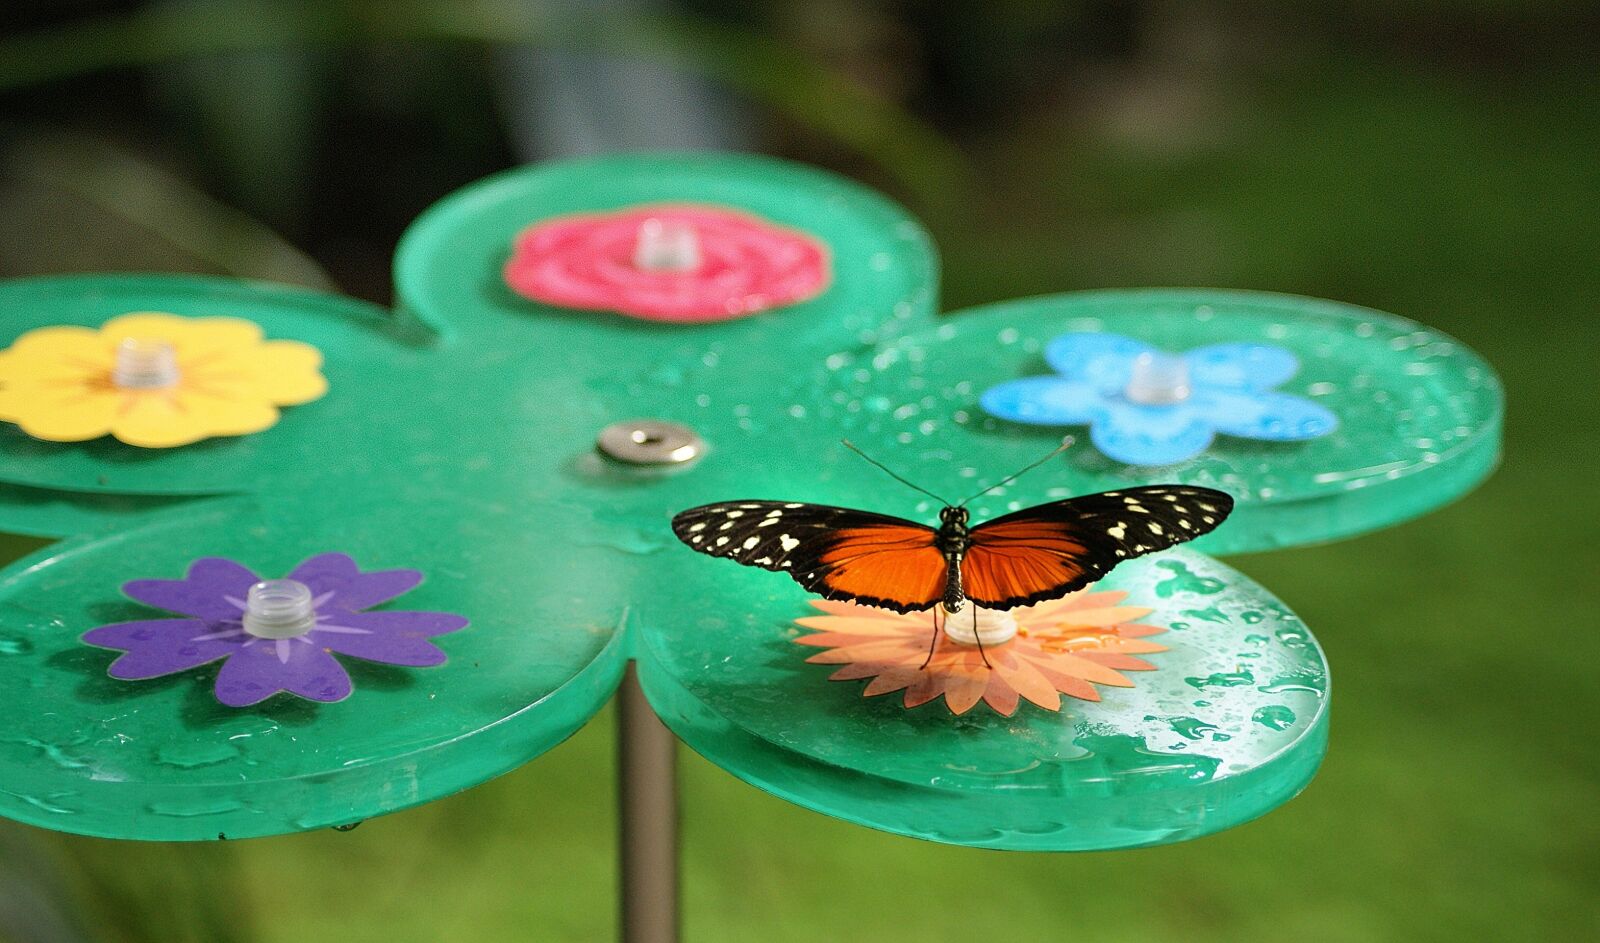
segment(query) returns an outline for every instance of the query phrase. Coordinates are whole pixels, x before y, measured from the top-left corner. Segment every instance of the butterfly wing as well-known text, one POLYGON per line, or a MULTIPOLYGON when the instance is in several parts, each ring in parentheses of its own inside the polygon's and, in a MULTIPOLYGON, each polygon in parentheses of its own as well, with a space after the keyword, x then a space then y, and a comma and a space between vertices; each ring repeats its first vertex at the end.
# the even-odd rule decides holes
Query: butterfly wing
POLYGON ((1213 530, 1230 514, 1234 500, 1223 491, 1170 484, 1119 490, 1043 504, 997 518, 973 528, 962 571, 967 596, 985 608, 1008 609, 1062 596, 1095 582, 1122 561, 1170 547, 1213 530))
POLYGON ((807 590, 829 599, 845 599, 902 612, 926 610, 942 597, 946 575, 946 563, 934 544, 933 529, 896 517, 823 505, 761 501, 735 501, 701 506, 681 512, 672 519, 673 532, 692 549, 747 565, 789 574, 807 590))

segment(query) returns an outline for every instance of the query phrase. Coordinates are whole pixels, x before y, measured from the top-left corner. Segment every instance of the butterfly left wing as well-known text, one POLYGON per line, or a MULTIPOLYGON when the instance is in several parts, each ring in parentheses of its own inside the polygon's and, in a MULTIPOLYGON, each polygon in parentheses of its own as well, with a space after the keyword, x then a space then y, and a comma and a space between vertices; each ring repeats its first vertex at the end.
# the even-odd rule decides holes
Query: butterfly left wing
POLYGON ((966 596, 985 608, 1008 609, 1066 595, 1096 581, 1122 561, 1173 546, 1213 530, 1230 514, 1234 501, 1226 492, 1171 484, 1123 489, 1043 504, 991 520, 974 528, 962 568, 966 596))
POLYGON ((877 513, 813 504, 764 501, 733 501, 691 508, 673 517, 673 532, 694 550, 747 565, 789 574, 806 589, 829 599, 845 599, 900 612, 928 609, 942 597, 946 575, 946 561, 934 545, 934 530, 914 522, 877 513))

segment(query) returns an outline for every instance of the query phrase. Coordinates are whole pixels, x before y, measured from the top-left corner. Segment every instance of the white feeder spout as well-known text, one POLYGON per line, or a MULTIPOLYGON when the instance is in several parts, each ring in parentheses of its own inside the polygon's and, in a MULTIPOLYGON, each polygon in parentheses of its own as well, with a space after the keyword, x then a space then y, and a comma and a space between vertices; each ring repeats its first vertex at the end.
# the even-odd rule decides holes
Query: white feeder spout
POLYGON ((944 609, 941 602, 940 609, 943 631, 950 640, 964 645, 975 646, 980 642, 986 647, 997 646, 1010 640, 1018 634, 1019 625, 1010 612, 986 609, 969 602, 961 611, 953 614, 944 609))
POLYGON ((311 590, 303 583, 288 578, 258 582, 248 589, 242 627, 250 634, 264 639, 285 639, 303 635, 315 626, 316 617, 311 590))
POLYGON ((633 261, 636 268, 646 271, 692 271, 700 266, 702 257, 699 237, 691 225, 653 218, 644 220, 639 226, 633 261))
POLYGON ((114 386, 124 389, 166 389, 176 385, 181 377, 174 347, 165 341, 136 338, 127 338, 120 342, 116 349, 111 379, 114 386))
POLYGON ((1184 358, 1163 353, 1144 352, 1134 359, 1129 382, 1124 391, 1127 400, 1140 405, 1170 405, 1187 399, 1191 393, 1190 367, 1184 358))

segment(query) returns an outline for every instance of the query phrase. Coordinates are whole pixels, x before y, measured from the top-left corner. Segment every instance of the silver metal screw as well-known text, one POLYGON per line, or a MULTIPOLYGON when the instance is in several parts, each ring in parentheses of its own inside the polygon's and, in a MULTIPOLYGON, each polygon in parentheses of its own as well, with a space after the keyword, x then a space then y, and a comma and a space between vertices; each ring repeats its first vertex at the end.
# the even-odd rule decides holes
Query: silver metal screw
POLYGON ((701 457, 706 452, 706 443, 694 430, 684 425, 652 419, 636 419, 611 424, 602 429, 597 438, 597 448, 608 457, 627 464, 643 466, 674 466, 685 465, 701 457))

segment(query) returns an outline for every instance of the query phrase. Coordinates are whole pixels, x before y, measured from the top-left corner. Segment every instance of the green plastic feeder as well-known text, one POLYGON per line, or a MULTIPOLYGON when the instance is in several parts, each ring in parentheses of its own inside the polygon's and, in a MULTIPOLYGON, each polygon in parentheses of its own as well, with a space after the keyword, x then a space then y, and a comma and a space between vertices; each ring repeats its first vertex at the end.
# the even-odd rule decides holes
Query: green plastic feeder
MULTIPOLYGON (((397 312, 295 289, 206 278, 108 275, 23 280, 0 285, 0 342, 44 324, 97 324, 129 310, 239 316, 322 349, 331 392, 255 435, 151 452, 113 442, 48 443, 0 428, 0 529, 70 538, 0 573, 0 696, 16 722, 0 742, 0 815, 66 831, 120 838, 197 839, 275 834, 348 823, 448 795, 533 759, 595 714, 632 656, 651 704, 686 742, 739 777, 813 809, 901 834, 994 848, 1087 850, 1154 844, 1202 835, 1268 812, 1307 783, 1326 748, 1328 670, 1310 633, 1261 587, 1186 549, 1121 566, 1105 585, 1126 589, 1171 629, 1138 685, 1051 713, 1024 704, 1013 718, 903 708, 826 677, 790 639, 806 595, 784 578, 699 557, 672 539, 669 517, 689 505, 748 497, 827 502, 929 520, 937 509, 838 447, 842 435, 937 492, 974 492, 1046 451, 1058 432, 988 423, 970 403, 984 385, 1040 371, 1036 344, 1064 329, 1116 330, 1179 348, 1216 340, 1268 338, 1296 349, 1306 365, 1293 382, 1343 414, 1337 436, 1287 447, 1222 442, 1195 463, 1148 478, 1219 485, 1240 497, 1239 516, 1211 537, 1211 550, 1242 551, 1349 535, 1420 513, 1460 495, 1491 469, 1498 446, 1499 394, 1492 372, 1467 350, 1397 318, 1307 299, 1211 292, 1108 292, 1030 300, 937 318, 937 259, 917 221, 877 194, 817 170, 750 156, 621 156, 516 169, 446 197, 411 226, 396 255, 397 312), (252 709, 224 709, 209 694, 215 668, 139 683, 107 678, 110 653, 77 641, 89 627, 156 614, 119 596, 127 579, 177 577, 193 558, 224 554, 267 574, 335 549, 368 566, 418 567, 428 580, 396 605, 461 613, 472 625, 441 640, 451 659, 438 669, 376 669, 349 662, 357 690, 346 702, 317 705, 281 694, 252 709), (500 278, 514 238, 527 224, 568 213, 687 201, 738 208, 818 237, 833 253, 833 283, 815 299, 738 320, 686 325, 551 308, 513 294, 500 278), (608 425, 655 419, 691 428, 705 444, 692 463, 642 467, 601 457, 594 442, 608 425)), ((974 507, 979 519, 1012 506, 1145 480, 1080 448, 974 507)))

